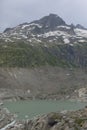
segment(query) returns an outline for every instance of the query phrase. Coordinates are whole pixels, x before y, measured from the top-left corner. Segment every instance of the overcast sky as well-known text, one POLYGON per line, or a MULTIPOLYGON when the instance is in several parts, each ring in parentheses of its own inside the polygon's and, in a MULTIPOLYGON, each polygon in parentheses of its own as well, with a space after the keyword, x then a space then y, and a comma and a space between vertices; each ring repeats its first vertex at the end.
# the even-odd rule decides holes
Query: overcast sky
POLYGON ((50 13, 54 13, 58 15, 64 19, 68 24, 72 23, 76 24, 79 23, 87 27, 87 0, 0 0, 0 31, 3 31, 5 28, 9 27, 13 27, 21 23, 27 22, 31 22, 32 21, 40 18, 44 16, 49 14, 50 13))

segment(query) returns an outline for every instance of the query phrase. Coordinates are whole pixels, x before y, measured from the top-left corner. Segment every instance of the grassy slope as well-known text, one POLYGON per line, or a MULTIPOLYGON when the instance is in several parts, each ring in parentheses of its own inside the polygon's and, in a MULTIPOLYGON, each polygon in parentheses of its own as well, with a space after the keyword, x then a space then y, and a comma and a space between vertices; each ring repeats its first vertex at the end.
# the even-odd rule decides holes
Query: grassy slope
POLYGON ((0 46, 0 66, 11 67, 33 67, 47 65, 55 66, 68 67, 86 67, 87 65, 87 59, 86 61, 87 53, 87 45, 85 42, 83 46, 81 44, 73 46, 74 47, 67 45, 53 45, 48 48, 42 46, 42 45, 37 46, 32 46, 23 42, 20 41, 16 43, 8 43, 4 45, 2 43, 0 46))

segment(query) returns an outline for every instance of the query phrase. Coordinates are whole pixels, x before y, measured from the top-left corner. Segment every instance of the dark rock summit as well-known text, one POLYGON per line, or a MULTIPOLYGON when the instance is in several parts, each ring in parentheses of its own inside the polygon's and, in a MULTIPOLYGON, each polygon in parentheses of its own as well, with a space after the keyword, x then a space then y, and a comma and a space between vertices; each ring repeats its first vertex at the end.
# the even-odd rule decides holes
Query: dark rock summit
POLYGON ((86 28, 79 24, 78 25, 77 23, 76 28, 80 29, 84 29, 82 30, 86 29, 86 28))
POLYGON ((39 20, 34 21, 31 23, 36 24, 37 24, 41 26, 42 27, 37 27, 37 25, 33 31, 35 33, 44 33, 48 31, 52 31, 56 29, 57 27, 62 25, 65 26, 66 24, 64 20, 60 17, 55 14, 50 14, 47 16, 45 16, 39 20))
POLYGON ((62 25, 66 25, 65 21, 60 17, 55 14, 51 14, 48 16, 46 16, 35 22, 41 24, 43 28, 48 28, 55 29, 55 27, 62 25))

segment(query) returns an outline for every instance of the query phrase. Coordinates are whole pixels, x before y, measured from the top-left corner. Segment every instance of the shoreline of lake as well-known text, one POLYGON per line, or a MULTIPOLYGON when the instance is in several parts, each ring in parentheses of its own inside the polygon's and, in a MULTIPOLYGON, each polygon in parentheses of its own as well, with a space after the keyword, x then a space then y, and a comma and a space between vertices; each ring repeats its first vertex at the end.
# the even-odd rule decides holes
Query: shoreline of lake
POLYGON ((85 107, 86 106, 86 102, 82 102, 74 100, 56 100, 58 101, 54 100, 24 100, 26 101, 22 100, 24 101, 20 100, 22 101, 16 101, 14 102, 10 101, 4 102, 4 103, 2 107, 4 107, 8 109, 8 111, 9 109, 11 113, 16 114, 17 114, 19 119, 24 119, 22 118, 26 119, 34 117, 38 115, 47 114, 45 113, 54 112, 67 110, 68 111, 73 111, 81 109, 85 107))

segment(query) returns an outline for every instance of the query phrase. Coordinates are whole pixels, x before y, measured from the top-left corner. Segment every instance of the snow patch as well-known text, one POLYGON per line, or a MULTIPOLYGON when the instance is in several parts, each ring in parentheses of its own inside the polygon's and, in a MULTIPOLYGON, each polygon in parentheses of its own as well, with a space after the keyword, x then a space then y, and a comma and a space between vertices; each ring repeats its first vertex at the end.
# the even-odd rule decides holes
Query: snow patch
POLYGON ((46 37, 55 36, 60 36, 65 35, 69 36, 68 33, 61 31, 50 31, 48 32, 37 36, 39 37, 48 38, 46 37))
POLYGON ((22 28, 23 29, 30 26, 31 25, 23 25, 22 28))
POLYGON ((70 27, 68 26, 57 26, 57 28, 61 28, 70 29, 70 27))
POLYGON ((30 39, 26 40, 29 42, 32 42, 32 40, 30 39))
POLYGON ((37 39, 36 40, 37 42, 41 42, 41 40, 37 39))
POLYGON ((5 41, 5 42, 9 42, 7 41, 12 42, 13 42, 10 38, 6 38, 5 41))
POLYGON ((71 46, 75 46, 73 44, 69 44, 71 46))
POLYGON ((82 43, 86 41, 84 40, 78 40, 78 42, 82 42, 82 43))
POLYGON ((44 44, 44 47, 48 48, 47 44, 44 44))
POLYGON ((69 39, 64 39, 64 43, 66 44, 70 43, 69 39))
POLYGON ((77 29, 74 29, 75 32, 77 36, 79 36, 87 38, 87 30, 79 29, 75 28, 77 29))
POLYGON ((31 26, 39 26, 37 27, 42 28, 42 26, 38 24, 34 23, 28 24, 31 26))
POLYGON ((27 36, 25 35, 20 35, 24 38, 27 39, 27 36))

